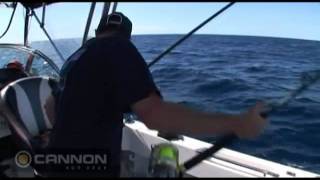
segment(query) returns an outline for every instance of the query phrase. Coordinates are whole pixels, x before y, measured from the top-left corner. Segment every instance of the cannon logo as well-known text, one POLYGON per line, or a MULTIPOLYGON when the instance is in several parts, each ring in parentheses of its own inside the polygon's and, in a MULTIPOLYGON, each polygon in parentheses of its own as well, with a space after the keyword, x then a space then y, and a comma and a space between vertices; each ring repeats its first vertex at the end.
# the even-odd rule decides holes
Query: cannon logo
POLYGON ((49 168, 53 168, 71 170, 97 170, 99 171, 106 170, 107 166, 108 157, 106 153, 96 152, 76 152, 71 153, 63 152, 44 152, 42 153, 38 152, 31 155, 28 151, 21 151, 16 154, 15 158, 15 162, 18 167, 22 168, 26 168, 30 166, 44 169, 49 168))
POLYGON ((31 163, 31 159, 32 161, 31 157, 30 153, 29 153, 26 151, 21 151, 17 153, 15 157, 15 163, 16 163, 18 167, 24 168, 28 167, 31 163))

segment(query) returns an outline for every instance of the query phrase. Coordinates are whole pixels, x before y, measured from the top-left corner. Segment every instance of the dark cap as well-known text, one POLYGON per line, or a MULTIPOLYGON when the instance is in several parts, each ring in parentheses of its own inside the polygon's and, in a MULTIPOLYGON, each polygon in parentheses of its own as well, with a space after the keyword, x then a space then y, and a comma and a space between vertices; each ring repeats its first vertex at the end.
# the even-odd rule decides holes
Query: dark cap
POLYGON ((98 26, 96 30, 97 33, 101 33, 109 29, 119 30, 119 31, 129 38, 131 37, 132 27, 132 22, 124 15, 120 12, 115 12, 103 17, 102 17, 98 26))

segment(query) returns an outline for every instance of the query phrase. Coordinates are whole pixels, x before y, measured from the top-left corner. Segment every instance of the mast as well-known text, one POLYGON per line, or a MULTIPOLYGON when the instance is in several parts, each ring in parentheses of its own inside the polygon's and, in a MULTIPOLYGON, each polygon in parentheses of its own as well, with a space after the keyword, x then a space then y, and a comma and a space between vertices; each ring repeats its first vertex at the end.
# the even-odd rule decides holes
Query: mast
POLYGON ((117 8, 117 4, 119 3, 115 2, 113 4, 112 14, 113 13, 115 12, 117 8))
POLYGON ((84 34, 82 43, 83 45, 86 41, 88 36, 88 34, 90 27, 94 11, 96 3, 97 2, 92 2, 91 5, 90 11, 88 16, 87 23, 86 25, 84 34))
POLYGON ((26 7, 25 9, 26 11, 25 19, 24 32, 24 46, 27 46, 28 44, 28 33, 29 25, 29 21, 30 15, 29 17, 30 12, 29 8, 26 7))
POLYGON ((104 5, 102 13, 101 18, 108 14, 110 7, 111 3, 110 2, 106 2, 105 4, 104 2, 104 5))

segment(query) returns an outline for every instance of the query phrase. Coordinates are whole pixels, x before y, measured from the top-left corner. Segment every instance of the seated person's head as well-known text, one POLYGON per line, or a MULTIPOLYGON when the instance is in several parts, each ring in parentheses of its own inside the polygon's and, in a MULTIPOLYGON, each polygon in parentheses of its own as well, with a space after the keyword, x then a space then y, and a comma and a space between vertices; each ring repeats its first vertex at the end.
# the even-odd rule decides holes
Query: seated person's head
POLYGON ((24 68, 22 64, 18 61, 14 59, 15 60, 10 61, 6 66, 6 68, 11 69, 16 69, 22 71, 24 71, 24 68))
POLYGON ((115 12, 111 14, 104 17, 102 17, 97 29, 96 30, 96 36, 99 37, 111 35, 119 35, 126 38, 130 39, 131 37, 132 28, 132 24, 131 22, 126 16, 119 12, 115 12))
POLYGON ((28 77, 28 75, 24 70, 24 68, 22 64, 17 60, 14 59, 8 63, 5 68, 0 69, 0 90, 10 83, 21 78, 28 77))

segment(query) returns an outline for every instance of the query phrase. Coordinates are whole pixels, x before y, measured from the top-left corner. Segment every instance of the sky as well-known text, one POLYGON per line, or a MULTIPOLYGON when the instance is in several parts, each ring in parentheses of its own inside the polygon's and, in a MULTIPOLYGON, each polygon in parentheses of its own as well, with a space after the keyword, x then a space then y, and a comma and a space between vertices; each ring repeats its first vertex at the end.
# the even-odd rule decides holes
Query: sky
MULTIPOLYGON (((267 2, 263 3, 257 2, 238 2, 210 22, 195 34, 212 34, 265 36, 289 38, 313 40, 320 41, 320 2, 288 2, 284 3, 276 2, 267 2)), ((182 3, 164 2, 152 3, 154 2, 120 2, 117 7, 117 11, 121 11, 129 17, 133 23, 133 35, 148 34, 186 34, 203 21, 227 4, 226 2, 203 2, 199 3, 187 2, 182 3)), ((69 2, 67 3, 58 3, 51 5, 47 8, 45 19, 46 19, 45 26, 52 39, 71 38, 83 37, 84 30, 90 7, 90 2, 69 2)), ((0 39, 0 43, 23 43, 23 28, 24 12, 22 6, 19 4, 13 21, 12 26, 6 36, 0 39)), ((48 40, 33 17, 32 18, 29 37, 30 41, 48 40)), ((12 10, 0 5, 0 35, 4 31, 8 23, 12 10)), ((97 26, 101 16, 103 3, 97 3, 95 12, 89 35, 94 37, 94 30, 97 26)), ((41 20, 41 9, 35 11, 41 20)))

